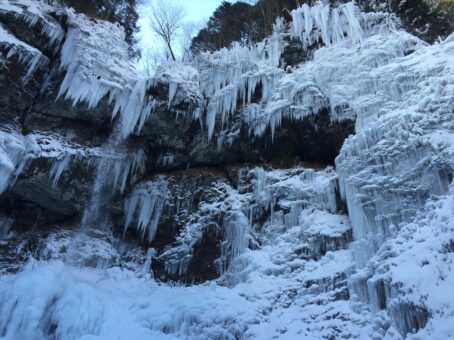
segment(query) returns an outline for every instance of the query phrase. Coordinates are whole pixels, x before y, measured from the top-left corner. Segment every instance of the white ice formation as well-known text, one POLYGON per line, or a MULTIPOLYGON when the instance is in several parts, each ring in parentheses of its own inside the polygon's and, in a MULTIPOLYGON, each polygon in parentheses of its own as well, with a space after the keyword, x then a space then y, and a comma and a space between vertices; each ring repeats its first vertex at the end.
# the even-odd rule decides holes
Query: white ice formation
POLYGON ((135 188, 128 199, 126 200, 124 205, 125 219, 125 233, 133 221, 137 212, 137 222, 136 229, 142 234, 142 238, 145 239, 145 235, 149 242, 153 241, 155 236, 160 218, 168 197, 167 183, 165 178, 160 178, 155 181, 145 183, 135 188))
MULTIPOLYGON (((219 281, 188 287, 160 285, 114 266, 105 271, 78 269, 60 262, 30 262, 19 274, 0 277, 0 315, 11 316, 0 320, 0 336, 44 339, 52 329, 53 337, 143 338, 308 338, 445 339, 453 336, 454 305, 451 300, 454 281, 454 191, 452 182, 454 165, 454 34, 430 46, 400 28, 395 17, 382 13, 362 13, 352 2, 332 8, 320 2, 310 7, 305 5, 292 12, 293 21, 288 29, 278 20, 272 37, 254 46, 240 46, 202 55, 194 65, 173 64, 160 70, 154 81, 138 80, 125 61, 121 30, 110 23, 97 24, 70 13, 70 30, 63 44, 62 68, 68 72, 60 94, 93 107, 107 94, 121 116, 122 138, 141 129, 157 102, 147 96, 147 89, 161 81, 169 84, 168 107, 178 106, 187 98, 201 106, 192 115, 205 124, 210 139, 241 107, 241 117, 253 137, 263 134, 269 126, 273 134, 284 119, 302 119, 328 109, 333 124, 346 119, 356 120, 356 134, 347 139, 336 161, 336 169, 251 170, 248 175, 252 180, 248 189, 238 190, 223 182, 215 184, 220 199, 201 203, 194 218, 181 227, 174 244, 157 258, 165 261, 167 273, 182 275, 188 272, 194 249, 214 216, 221 216, 219 272, 224 273, 219 281), (282 58, 288 36, 312 52, 308 61, 284 70, 282 58), (337 191, 348 206, 348 216, 339 213, 337 191), (91 62, 100 59, 111 63, 92 67, 91 62), (349 249, 349 231, 354 239, 349 249)), ((140 184, 131 193, 125 205, 125 228, 134 225, 150 242, 154 238, 168 194, 165 179, 140 184)), ((0 131, 0 192, 11 184, 29 153, 30 136, 24 136, 11 126, 0 131)), ((56 185, 68 162, 66 153, 57 153, 51 179, 56 185)), ((13 45, 31 57, 34 52, 1 28, 1 45, 13 45)), ((125 169, 139 168, 140 161, 135 157, 125 169)), ((1 10, 16 2, 3 0, 1 10)), ((53 153, 40 147, 37 153, 53 153)))

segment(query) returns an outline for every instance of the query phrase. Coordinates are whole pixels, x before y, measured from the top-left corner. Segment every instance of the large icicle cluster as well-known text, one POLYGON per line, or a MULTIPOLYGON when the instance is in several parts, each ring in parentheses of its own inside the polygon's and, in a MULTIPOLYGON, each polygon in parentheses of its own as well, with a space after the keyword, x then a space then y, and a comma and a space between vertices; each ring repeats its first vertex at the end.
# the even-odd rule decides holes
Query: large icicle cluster
POLYGON ((317 43, 321 40, 325 46, 337 43, 349 38, 355 42, 360 42, 362 38, 362 29, 357 17, 358 13, 356 8, 352 1, 338 7, 330 8, 329 4, 318 3, 316 6, 310 7, 306 3, 291 12, 292 18, 292 36, 302 41, 307 46, 317 43))
POLYGON ((55 5, 51 5, 47 2, 36 0, 30 0, 26 1, 20 0, 4 0, 0 5, 0 12, 7 12, 14 13, 15 17, 23 20, 31 27, 40 24, 42 33, 49 38, 48 47, 55 47, 54 52, 56 52, 65 35, 65 32, 58 22, 51 16, 45 15, 49 13, 62 10, 62 8, 56 8, 55 5))
MULTIPOLYGON (((72 101, 73 105, 84 102, 90 109, 96 107, 104 97, 113 105, 112 118, 121 113, 122 136, 126 137, 134 131, 140 131, 153 108, 154 102, 145 95, 150 83, 140 78, 130 64, 128 57, 124 31, 118 24, 100 20, 96 21, 63 6, 51 6, 40 0, 21 1, 8 0, 0 5, 0 11, 12 12, 21 17, 28 25, 32 26, 40 24, 42 31, 49 39, 49 46, 54 48, 55 52, 60 50, 60 68, 66 72, 65 76, 59 90, 58 95, 72 101), (67 31, 66 33, 57 21, 45 13, 54 11, 60 16, 67 15, 67 31)), ((19 54, 20 60, 28 63, 27 72, 23 77, 24 82, 30 78, 41 58, 45 59, 40 51, 15 38, 11 33, 0 27, 0 44, 10 44, 8 58, 15 53, 19 54)))
POLYGON ((104 147, 87 147, 70 141, 56 134, 35 131, 24 136, 17 126, 3 125, 0 129, 0 193, 6 190, 15 180, 33 159, 48 159, 50 164, 49 178, 52 187, 56 187, 62 174, 73 164, 80 164, 99 172, 102 167, 107 167, 102 175, 113 188, 124 192, 130 178, 139 173, 143 173, 146 156, 142 149, 129 152, 121 148, 114 150, 109 150, 104 147), (107 173, 111 175, 106 177, 107 173))
POLYGON ((220 117, 223 125, 226 121, 228 116, 236 111, 238 102, 242 101, 243 105, 251 103, 257 88, 260 84, 262 100, 268 98, 274 86, 275 79, 279 77, 282 73, 278 66, 284 43, 280 41, 283 22, 278 22, 274 29, 274 34, 269 40, 253 46, 242 46, 235 44, 231 49, 223 49, 215 53, 201 55, 199 62, 201 91, 208 100, 206 116, 206 123, 209 139, 213 135, 216 119, 220 117))
POLYGON ((52 337, 91 336, 106 338, 118 336, 133 339, 147 339, 166 338, 173 339, 192 338, 196 339, 263 338, 282 335, 282 327, 287 327, 290 338, 298 338, 298 333, 310 338, 342 336, 356 338, 363 334, 377 335, 365 323, 367 315, 357 315, 348 308, 345 277, 351 269, 352 260, 348 250, 344 249, 348 241, 330 247, 329 239, 336 239, 349 228, 346 216, 327 212, 319 198, 331 194, 331 180, 336 178, 333 170, 321 171, 299 168, 292 170, 264 170, 267 179, 263 189, 280 191, 282 200, 291 200, 306 197, 307 201, 298 217, 298 222, 292 227, 284 226, 283 219, 267 217, 267 222, 253 232, 260 238, 260 248, 248 250, 248 220, 239 210, 242 204, 255 200, 253 186, 256 170, 245 170, 242 180, 246 190, 242 193, 232 188, 225 187, 228 202, 207 202, 202 206, 209 212, 221 211, 227 203, 231 210, 225 214, 225 241, 233 243, 231 249, 236 256, 221 281, 192 286, 170 285, 155 282, 142 274, 132 272, 125 259, 111 247, 112 237, 101 232, 78 233, 73 230, 60 230, 47 237, 40 261, 30 261, 19 275, 0 276, 0 313, 14 318, 0 318, 0 332, 8 337, 32 338, 36 335, 44 339, 52 337), (305 252, 313 252, 302 247, 309 236, 327 239, 322 243, 328 247, 322 256, 305 256, 305 252), (106 268, 95 268, 99 260, 112 264, 106 268), (113 264, 112 258, 122 264, 121 269, 113 264), (27 313, 32 305, 34 313, 27 313))
MULTIPOLYGON (((151 81, 140 79, 128 62, 123 30, 115 24, 92 21, 83 15, 67 10, 68 28, 61 52, 61 68, 67 72, 60 88, 59 95, 72 100, 74 105, 84 102, 92 109, 105 97, 114 104, 113 117, 120 113, 123 139, 133 132, 139 132, 157 103, 147 93, 148 89, 160 83, 167 83, 169 88, 168 106, 177 106, 182 102, 193 103, 194 119, 202 119, 202 112, 206 112, 205 123, 211 140, 217 120, 224 126, 230 115, 237 111, 240 102, 244 108, 244 121, 255 135, 263 134, 267 126, 271 125, 273 132, 284 116, 301 119, 310 114, 316 114, 322 107, 341 108, 342 112, 346 105, 336 105, 326 98, 328 94, 310 81, 302 80, 293 75, 283 78, 284 72, 280 60, 285 48, 284 36, 302 40, 307 49, 316 43, 334 45, 342 42, 348 45, 359 43, 364 34, 362 26, 369 31, 377 16, 364 16, 351 2, 334 8, 320 2, 311 7, 305 5, 292 12, 293 21, 289 34, 281 18, 276 22, 272 36, 257 44, 249 46, 234 45, 230 48, 200 55, 193 65, 173 64, 164 64, 151 81), (289 91, 289 84, 295 82, 300 85, 289 91)), ((55 41, 61 41, 61 34, 54 32, 55 41)))
MULTIPOLYGON (((203 97, 207 100, 199 100, 202 110, 196 110, 196 118, 200 118, 200 111, 206 111, 205 123, 210 139, 213 135, 218 120, 221 124, 221 130, 231 114, 236 112, 241 105, 244 123, 248 126, 252 135, 258 136, 263 134, 270 125, 273 134, 283 118, 302 119, 309 115, 317 114, 323 108, 331 108, 333 118, 350 119, 355 115, 349 110, 345 102, 338 103, 335 97, 322 87, 330 80, 320 78, 330 75, 325 71, 319 75, 311 69, 306 75, 307 69, 300 68, 285 75, 281 58, 286 46, 285 37, 301 41, 307 50, 314 49, 321 46, 342 46, 347 49, 360 44, 362 40, 381 29, 389 31, 394 21, 385 15, 362 14, 352 2, 331 8, 328 4, 318 2, 312 7, 304 5, 291 12, 293 20, 289 31, 281 19, 276 22, 272 36, 262 42, 249 46, 242 46, 238 43, 213 53, 204 53, 197 58, 196 64, 199 89, 195 88, 193 77, 189 80, 182 77, 171 77, 167 82, 169 86, 169 105, 180 88, 183 93, 188 93, 187 88, 191 88, 192 97, 203 97)), ((174 73, 179 69, 181 74, 189 65, 172 65, 170 70, 174 73)), ((156 77, 161 78, 162 69, 156 77)))
MULTIPOLYGON (((329 215, 337 213, 336 194, 338 189, 337 176, 331 167, 324 172, 318 172, 311 169, 297 168, 293 170, 274 170, 268 171, 261 168, 239 172, 239 188, 235 189, 225 182, 221 181, 212 184, 212 189, 216 194, 216 200, 201 202, 187 224, 183 225, 177 237, 175 243, 159 255, 159 259, 164 262, 166 271, 170 274, 186 275, 194 254, 194 248, 202 239, 208 227, 213 224, 218 225, 222 233, 222 239, 219 244, 220 256, 215 262, 218 271, 222 274, 228 271, 234 262, 251 247, 257 247, 257 232, 263 220, 268 220, 272 224, 292 228, 304 224, 300 217, 303 211, 313 209, 324 211, 329 215)), ((319 249, 326 249, 324 242, 329 242, 321 238, 316 239, 323 244, 319 249)), ((346 230, 341 232, 343 238, 346 230)))
POLYGON ((140 131, 153 108, 154 102, 146 97, 146 91, 149 86, 149 82, 143 79, 139 79, 129 62, 127 52, 127 46, 124 40, 124 31, 119 25, 107 22, 94 22, 85 16, 69 11, 68 30, 61 54, 61 68, 65 70, 66 74, 60 88, 59 95, 72 100, 74 105, 80 102, 84 102, 91 108, 97 106, 101 100, 108 95, 109 101, 114 103, 113 118, 120 112, 121 118, 121 134, 124 138, 136 130, 140 131))
POLYGON ((147 182, 135 188, 133 192, 125 202, 124 206, 125 218, 125 232, 133 222, 137 212, 137 223, 136 227, 144 239, 146 235, 149 242, 153 241, 156 233, 159 221, 169 195, 167 188, 167 181, 163 178, 159 178, 157 181, 147 182))
POLYGON ((0 26, 0 46, 5 46, 8 50, 8 51, 5 57, 6 60, 17 54, 20 63, 26 64, 26 73, 22 77, 21 82, 24 86, 36 69, 39 62, 44 59, 40 51, 18 39, 13 35, 0 26))
POLYGON ((386 309, 391 316, 392 323, 401 334, 407 334, 426 326, 418 335, 423 338, 433 338, 432 332, 437 332, 439 339, 452 337, 452 327, 446 324, 447 320, 454 317, 454 308, 448 297, 454 282, 453 270, 454 266, 454 198, 451 184, 448 194, 429 200, 422 210, 415 214, 413 221, 402 225, 396 237, 388 240, 362 271, 355 274, 351 279, 352 292, 371 305, 373 313, 379 313, 381 309, 386 309))
POLYGON ((68 23, 69 28, 61 52, 61 68, 66 70, 66 75, 61 85, 59 95, 63 95, 68 99, 72 100, 74 105, 85 100, 89 108, 95 107, 103 97, 110 93, 111 100, 116 99, 125 88, 131 90, 135 80, 135 75, 128 65, 126 50, 123 31, 116 25, 108 22, 98 22, 94 23, 84 15, 70 12, 68 23), (108 50, 109 58, 105 57, 108 50))
MULTIPOLYGON (((85 102, 89 109, 96 107, 103 98, 107 98, 109 103, 113 104, 112 113, 113 119, 120 112, 123 139, 135 131, 140 131, 151 112, 154 106, 154 101, 146 96, 146 92, 150 85, 148 81, 140 79, 128 60, 127 45, 124 39, 124 30, 119 25, 103 21, 94 21, 82 14, 77 14, 71 9, 61 6, 51 6, 42 1, 36 0, 24 1, 6 0, 0 4, 0 11, 10 12, 25 21, 25 25, 41 27, 42 33, 49 38, 49 46, 43 47, 54 47, 54 52, 60 51, 60 68, 66 72, 58 94, 59 96, 72 101, 74 105, 85 102), (60 16, 67 15, 67 33, 54 18, 46 13, 55 12, 60 16)), ((17 53, 20 62, 27 63, 26 71, 22 78, 23 86, 30 79, 40 62, 47 62, 47 58, 37 49, 16 38, 4 27, 0 26, 0 46, 7 46, 6 60, 17 53)))
MULTIPOLYGON (((453 141, 454 65, 451 56, 454 50, 454 35, 433 46, 415 45, 416 51, 411 54, 391 59, 384 65, 379 64, 373 75, 374 90, 376 102, 368 101, 370 108, 358 113, 357 134, 346 141, 336 162, 339 175, 341 192, 347 203, 355 239, 353 247, 356 262, 362 270, 352 277, 351 282, 353 297, 370 304, 373 311, 387 310, 395 327, 403 335, 426 326, 425 334, 435 327, 440 330, 441 315, 453 315, 452 308, 442 303, 438 294, 434 292, 433 286, 443 292, 444 282, 452 282, 452 263, 443 248, 452 237, 453 212, 450 208, 452 197, 451 189, 454 166, 452 160, 453 141)), ((406 37, 405 33, 395 32, 401 39, 406 37)), ((376 46, 383 45, 386 41, 377 41, 376 46)))
MULTIPOLYGON (((355 22, 365 27, 363 31, 358 31, 356 36, 362 35, 363 39, 346 39, 319 49, 314 52, 313 60, 306 62, 295 68, 289 73, 282 76, 276 84, 273 94, 265 105, 261 106, 253 105, 244 108, 244 121, 249 127, 250 132, 256 136, 264 133, 269 125, 273 136, 275 130, 281 123, 284 118, 293 119, 302 119, 308 116, 317 114, 324 109, 328 109, 332 120, 337 121, 357 118, 357 125, 365 124, 365 120, 371 115, 376 114, 378 108, 382 108, 389 98, 393 98, 399 93, 399 89, 393 88, 391 84, 381 83, 378 77, 382 76, 377 68, 390 62, 395 58, 403 57, 407 52, 424 44, 409 34, 395 29, 396 22, 385 16, 376 14, 372 15, 359 14, 355 22)), ((393 75, 389 72, 389 82, 394 82, 393 75)), ((354 7, 348 7, 350 12, 354 7)))
MULTIPOLYGON (((439 157, 439 149, 446 148, 445 144, 438 144, 437 134, 432 133, 435 128, 452 129, 449 119, 452 115, 454 65, 446 60, 446 56, 453 52, 454 44, 454 35, 445 41, 435 46, 421 47, 414 53, 406 57, 402 56, 378 67, 375 72, 370 70, 371 79, 364 78, 368 82, 374 81, 375 86, 361 89, 370 101, 362 101, 363 111, 358 111, 357 135, 347 140, 336 162, 341 179, 341 191, 349 206, 350 215, 358 241, 358 262, 362 267, 387 238, 394 235, 401 222, 408 221, 425 203, 429 196, 446 193, 451 180, 452 164, 439 157), (369 103, 368 107, 364 107, 364 103, 369 103)), ((371 43, 383 45, 386 41, 372 41, 371 43)), ((400 39, 407 35, 400 33, 400 39)))
MULTIPOLYGON (((24 24, 31 27, 39 24, 43 35, 47 36, 49 40, 47 47, 53 47, 56 53, 65 35, 64 31, 54 18, 45 15, 55 8, 41 1, 31 1, 4 0, 0 5, 0 13, 13 13, 16 18, 23 20, 24 24)), ((14 55, 18 55, 19 62, 27 64, 26 71, 22 78, 22 86, 28 82, 40 63, 46 63, 46 58, 39 50, 34 47, 15 37, 7 28, 0 25, 0 45, 4 45, 7 49, 6 59, 10 58, 14 55)))

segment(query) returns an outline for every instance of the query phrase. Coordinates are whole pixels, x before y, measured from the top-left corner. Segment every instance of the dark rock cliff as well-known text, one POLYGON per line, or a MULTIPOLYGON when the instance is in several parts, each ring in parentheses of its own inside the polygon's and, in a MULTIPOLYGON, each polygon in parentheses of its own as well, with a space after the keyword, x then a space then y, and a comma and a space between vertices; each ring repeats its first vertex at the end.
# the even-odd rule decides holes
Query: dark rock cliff
MULTIPOLYGON (((239 118, 241 109, 234 114, 229 124, 230 131, 239 131, 232 142, 219 146, 217 134, 210 142, 206 133, 192 117, 193 108, 189 105, 168 109, 166 84, 157 83, 149 92, 161 101, 139 134, 132 135, 125 144, 127 148, 143 150, 148 160, 141 176, 132 179, 123 194, 117 192, 110 202, 113 218, 112 223, 121 229, 123 224, 122 202, 131 190, 133 184, 152 178, 158 173, 168 176, 174 199, 180 200, 171 202, 163 215, 153 247, 163 250, 173 242, 178 231, 197 210, 199 204, 213 199, 213 182, 231 182, 225 167, 232 165, 270 163, 280 167, 292 166, 301 162, 315 162, 325 164, 333 164, 345 138, 354 131, 353 121, 334 123, 329 120, 329 108, 316 115, 297 121, 285 120, 272 140, 270 130, 263 137, 251 138, 248 131, 239 118), (171 155, 172 161, 163 161, 163 155, 171 155)), ((3 58, 0 67, 0 120, 5 124, 14 124, 25 135, 30 133, 55 134, 86 148, 99 148, 107 141, 116 123, 111 117, 113 107, 105 97, 94 109, 82 103, 73 106, 72 102, 57 96, 64 74, 60 67, 60 43, 49 44, 49 37, 44 33, 42 21, 32 26, 22 17, 0 10, 0 23, 8 32, 42 52, 36 68, 27 81, 22 80, 28 66, 16 54, 9 58, 3 58)), ((45 230, 57 225, 78 225, 91 197, 95 167, 73 161, 62 175, 57 186, 53 186, 51 179, 52 159, 38 158, 29 161, 13 185, 0 198, 0 212, 14 220, 12 230, 25 231, 36 228, 45 230)), ((194 259, 190 264, 186 281, 201 281, 214 278, 218 275, 213 263, 219 256, 219 244, 222 234, 221 216, 212 216, 207 223, 201 242, 194 249, 194 259)), ((286 49, 285 62, 291 65, 299 62, 298 43, 289 42, 286 49)), ((66 31, 66 17, 52 12, 47 18, 66 31)), ((159 261, 154 265, 158 277, 166 278, 162 265, 159 261)), ((1 45, 4 56, 11 46, 1 45)), ((169 276, 178 280, 178 274, 169 276)))

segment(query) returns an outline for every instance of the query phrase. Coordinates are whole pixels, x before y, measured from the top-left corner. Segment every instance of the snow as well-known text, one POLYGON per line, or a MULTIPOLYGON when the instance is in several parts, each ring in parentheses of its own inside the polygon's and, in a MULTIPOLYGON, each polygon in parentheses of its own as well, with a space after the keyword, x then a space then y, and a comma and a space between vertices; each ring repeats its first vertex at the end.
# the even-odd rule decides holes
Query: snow
MULTIPOLYGON (((144 339, 283 338, 291 338, 294 334, 305 332, 307 337, 315 338, 320 334, 359 334, 359 324, 364 321, 364 315, 356 315, 348 308, 348 300, 334 298, 334 294, 342 294, 346 286, 345 274, 353 269, 351 252, 347 249, 333 249, 318 261, 300 258, 298 247, 309 232, 323 231, 326 235, 331 227, 335 235, 348 229, 346 216, 334 214, 318 208, 317 198, 303 210, 304 222, 287 229, 278 219, 269 219, 262 229, 253 230, 246 216, 241 212, 242 202, 255 201, 254 190, 242 193, 226 186, 227 197, 221 196, 219 201, 202 204, 201 209, 211 213, 228 208, 224 218, 226 254, 229 259, 228 266, 219 280, 191 286, 167 285, 156 282, 150 275, 144 274, 144 267, 149 267, 156 252, 152 248, 138 258, 140 262, 135 267, 130 265, 111 234, 91 229, 58 229, 43 240, 43 249, 34 253, 20 273, 0 276, 0 313, 12 317, 0 320, 0 331, 5 337, 40 338, 81 338, 100 339, 124 337, 131 339, 144 339), (320 318, 331 318, 340 311, 345 318, 321 323, 312 321, 316 312, 320 318), (260 238, 260 246, 250 249, 254 237, 260 238), (313 310, 321 298, 324 302, 313 310)), ((330 178, 335 178, 333 171, 316 171, 300 168, 296 170, 247 170, 243 179, 251 186, 257 172, 268 179, 262 189, 273 195, 278 192, 282 195, 278 200, 297 198, 298 182, 305 183, 311 197, 321 197, 323 191, 330 192, 330 178), (285 195, 284 189, 293 195, 285 195)), ((129 212, 137 212, 145 231, 156 218, 166 186, 165 178, 158 179, 138 186, 129 197, 141 202, 135 203, 129 202, 129 212)))
MULTIPOLYGON (((100 188, 109 182, 103 170, 113 170, 113 186, 125 192, 128 179, 142 169, 146 158, 142 149, 127 157, 121 143, 130 133, 139 133, 156 105, 160 104, 147 93, 151 87, 167 84, 170 92, 165 104, 172 110, 183 103, 194 106, 193 118, 204 122, 209 139, 225 127, 241 105, 241 117, 252 137, 262 135, 270 126, 273 136, 283 119, 303 119, 327 109, 333 123, 354 118, 357 132, 346 140, 336 161, 336 167, 318 171, 299 167, 287 170, 258 168, 244 170, 237 189, 224 181, 213 183, 214 199, 201 203, 175 236, 175 242, 158 255, 151 247, 136 267, 127 265, 114 237, 87 233, 88 227, 73 233, 50 234, 42 253, 33 255, 19 272, 0 276, 0 316, 0 335, 9 338, 138 338, 207 338, 309 338, 448 338, 454 336, 451 321, 454 317, 452 297, 454 252, 453 124, 454 82, 454 34, 431 46, 399 28, 399 21, 384 13, 360 13, 352 2, 332 8, 320 1, 311 7, 304 5, 293 12, 290 33, 286 32, 282 20, 277 21, 272 37, 250 47, 234 44, 231 48, 201 55, 193 64, 164 64, 153 80, 139 79, 127 62, 123 31, 114 24, 92 21, 69 10, 69 30, 62 47, 62 70, 67 71, 59 94, 77 104, 84 101, 91 109, 105 98, 113 104, 113 117, 120 116, 118 127, 105 147, 88 149, 69 142, 60 137, 36 132, 23 136, 17 127, 3 125, 0 131, 0 193, 6 191, 30 160, 42 157, 52 160, 50 182, 55 187, 72 161, 86 162, 97 167, 93 198, 93 212, 101 209, 100 188), (189 287, 160 284, 145 273, 156 259, 162 261, 168 274, 186 275, 196 249, 208 227, 216 218, 219 222, 219 280, 189 287), (284 69, 281 59, 287 35, 311 49, 311 59, 297 66, 284 69), (337 210, 338 191, 348 205, 348 217, 337 210)), ((166 179, 160 178, 139 184, 130 192, 124 206, 125 231, 133 225, 150 243, 154 238, 164 209, 171 198, 166 179)), ((19 53, 28 62, 40 54, 1 27, 0 42, 11 47, 8 54, 19 53)), ((43 9, 31 1, 2 1, 0 9, 22 13, 25 3, 30 13, 41 18, 43 9)), ((11 220, 0 217, 2 246, 14 245, 8 231, 11 220)), ((161 163, 170 165, 175 159, 171 153, 162 156, 161 163)), ((58 43, 60 35, 50 29, 49 37, 58 43)))
POLYGON ((37 16, 42 17, 46 13, 55 9, 47 3, 42 1, 36 0, 3 0, 0 4, 0 10, 3 11, 13 12, 17 14, 22 14, 24 15, 28 14, 37 16))
POLYGON ((330 236, 339 236, 351 229, 348 218, 342 215, 334 215, 330 213, 326 212, 315 212, 317 213, 312 213, 304 217, 303 226, 307 228, 307 232, 313 234, 318 234, 330 236))

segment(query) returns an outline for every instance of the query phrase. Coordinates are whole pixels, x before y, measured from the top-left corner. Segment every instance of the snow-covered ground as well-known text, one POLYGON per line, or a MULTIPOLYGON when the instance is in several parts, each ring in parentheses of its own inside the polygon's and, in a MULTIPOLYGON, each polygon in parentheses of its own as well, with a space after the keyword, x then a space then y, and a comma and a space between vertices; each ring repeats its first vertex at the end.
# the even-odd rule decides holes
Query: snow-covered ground
MULTIPOLYGON (((390 317, 385 311, 360 301, 351 285, 365 271, 358 271, 350 246, 351 228, 348 216, 335 212, 335 194, 336 176, 332 169, 315 171, 311 169, 265 170, 258 168, 251 170, 253 191, 242 193, 231 188, 226 200, 200 209, 240 209, 237 213, 246 215, 259 204, 264 207, 273 202, 274 210, 264 224, 252 224, 248 230, 251 248, 244 247, 234 254, 226 271, 218 280, 191 286, 160 283, 154 280, 149 271, 154 252, 125 247, 107 231, 86 229, 64 229, 53 232, 46 238, 40 240, 40 245, 26 257, 18 273, 0 276, 0 312, 7 317, 0 319, 0 331, 6 339, 125 339, 328 339, 351 338, 401 339, 398 319, 406 323, 405 315, 390 317)), ((416 224, 407 226, 398 237, 389 242, 369 264, 377 274, 367 284, 388 278, 415 285, 413 294, 387 296, 395 304, 403 299, 408 302, 423 295, 427 306, 436 307, 426 328, 413 338, 443 339, 453 335, 449 321, 453 306, 448 299, 453 277, 449 268, 452 264, 452 245, 445 244, 444 237, 449 234, 454 236, 452 227, 440 225, 453 213, 451 197, 438 204, 428 204, 429 213, 416 224), (445 250, 434 258, 430 255, 436 247, 445 250)), ((24 253, 24 240, 16 244, 14 232, 2 241, 3 249, 10 245, 10 252, 24 253)), ((240 244, 244 235, 226 236, 227 243, 240 244)), ((395 312, 405 311, 396 306, 395 312)))

